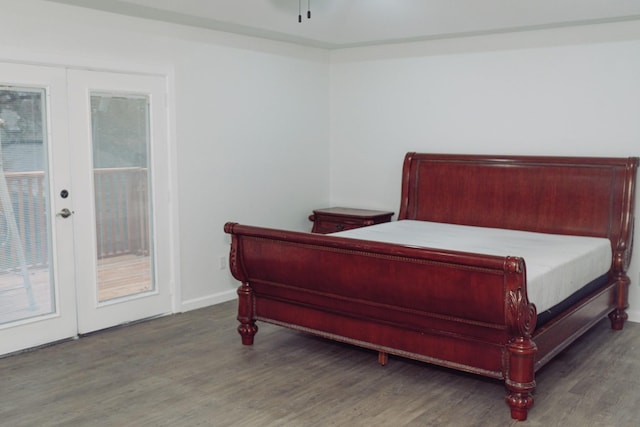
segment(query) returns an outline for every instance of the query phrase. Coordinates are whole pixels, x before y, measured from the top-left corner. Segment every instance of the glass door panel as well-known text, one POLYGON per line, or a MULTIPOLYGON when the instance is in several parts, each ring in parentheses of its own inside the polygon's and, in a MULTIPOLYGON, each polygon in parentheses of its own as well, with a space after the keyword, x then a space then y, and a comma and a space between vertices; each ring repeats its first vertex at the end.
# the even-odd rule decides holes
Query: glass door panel
POLYGON ((153 276, 153 247, 151 227, 149 168, 149 101, 147 96, 92 93, 90 97, 95 209, 96 220, 97 264, 97 276, 96 281, 98 302, 102 302, 152 291, 155 287, 153 276))
POLYGON ((0 325, 53 313, 56 306, 50 249, 50 236, 48 183, 47 139, 45 89, 0 86, 0 325))

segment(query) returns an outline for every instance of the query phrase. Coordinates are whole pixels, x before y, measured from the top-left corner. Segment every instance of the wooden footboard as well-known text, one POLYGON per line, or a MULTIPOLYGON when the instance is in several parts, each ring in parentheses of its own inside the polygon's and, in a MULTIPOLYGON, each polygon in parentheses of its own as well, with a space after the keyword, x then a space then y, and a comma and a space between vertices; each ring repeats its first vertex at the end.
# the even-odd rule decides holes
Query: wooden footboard
POLYGON ((525 263, 521 258, 491 256, 415 248, 327 236, 268 229, 227 223, 224 230, 232 235, 231 272, 243 284, 239 289, 239 330, 244 344, 252 344, 257 330, 256 319, 376 350, 384 354, 392 354, 505 380, 517 405, 528 408, 532 401, 529 393, 535 387, 534 378, 535 345, 530 339, 536 319, 535 309, 527 300, 525 263))

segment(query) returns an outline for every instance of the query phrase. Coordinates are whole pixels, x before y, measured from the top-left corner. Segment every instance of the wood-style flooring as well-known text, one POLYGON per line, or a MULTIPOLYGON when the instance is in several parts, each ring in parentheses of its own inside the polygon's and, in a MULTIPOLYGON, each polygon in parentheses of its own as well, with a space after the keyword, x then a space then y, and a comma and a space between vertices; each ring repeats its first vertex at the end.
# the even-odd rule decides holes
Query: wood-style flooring
POLYGON ((623 332, 612 331, 604 320, 538 372, 536 401, 527 421, 519 423, 510 419, 508 407, 503 401, 504 384, 496 381, 391 356, 387 366, 378 366, 377 353, 262 323, 254 346, 242 346, 236 330, 235 301, 102 332, 75 340, 0 359, 0 426, 239 426, 243 427, 304 426, 603 426, 628 427, 640 425, 640 324, 627 323, 623 332))

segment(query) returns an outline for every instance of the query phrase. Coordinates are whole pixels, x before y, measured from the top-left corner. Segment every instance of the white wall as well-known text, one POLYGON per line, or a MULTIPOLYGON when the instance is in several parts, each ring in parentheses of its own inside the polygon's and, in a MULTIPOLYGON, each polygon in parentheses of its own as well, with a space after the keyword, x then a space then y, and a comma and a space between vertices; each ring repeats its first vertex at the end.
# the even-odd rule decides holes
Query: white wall
POLYGON ((194 47, 183 53, 176 68, 176 116, 180 132, 177 139, 178 152, 181 266, 184 301, 192 308, 234 297, 238 283, 225 271, 217 270, 220 257, 228 258, 229 237, 221 232, 225 221, 309 231, 312 226, 307 217, 315 207, 327 205, 329 198, 328 100, 328 58, 322 53, 312 60, 232 49, 207 44, 194 47), (222 291, 226 289, 232 292, 218 296, 210 293, 214 287, 222 291))
MULTIPOLYGON (((399 208, 401 167, 404 154, 409 151, 427 152, 618 156, 640 156, 640 21, 434 41, 419 43, 339 50, 332 54, 331 85, 331 204, 395 210, 399 208)), ((633 320, 640 321, 640 250, 635 250, 630 273, 632 280, 629 312, 633 320)), ((640 240, 636 229, 635 243, 640 240)))
POLYGON ((228 240, 222 229, 226 220, 304 230, 311 229, 307 217, 313 208, 326 205, 329 200, 329 153, 328 146, 329 76, 328 55, 326 51, 121 16, 36 0, 0 0, 1 19, 0 34, 0 60, 90 68, 166 74, 169 82, 174 194, 172 202, 176 232, 175 277, 177 283, 176 310, 186 310, 234 298, 237 285, 227 270, 219 270, 219 258, 228 256, 228 240))

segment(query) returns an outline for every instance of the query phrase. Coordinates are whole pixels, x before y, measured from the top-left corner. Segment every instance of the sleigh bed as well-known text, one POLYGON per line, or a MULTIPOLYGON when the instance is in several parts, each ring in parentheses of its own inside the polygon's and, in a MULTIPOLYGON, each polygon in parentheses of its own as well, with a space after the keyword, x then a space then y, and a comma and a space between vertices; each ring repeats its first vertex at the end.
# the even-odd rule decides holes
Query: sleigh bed
POLYGON ((388 353, 505 381, 512 419, 525 420, 532 403, 536 371, 601 319, 608 316, 613 329, 621 329, 626 319, 629 279, 627 274, 632 252, 634 197, 638 158, 605 158, 450 155, 408 153, 404 160, 399 221, 328 235, 312 234, 227 223, 224 230, 231 235, 230 266, 233 276, 242 283, 238 290, 238 329, 244 345, 252 345, 258 329, 255 321, 264 321, 378 351, 380 364, 386 364, 388 353), (554 270, 552 250, 562 247, 562 236, 578 241, 571 244, 580 251, 593 243, 602 251, 575 262, 569 270, 580 273, 599 262, 600 267, 577 278, 562 272, 553 276, 540 275, 540 270, 554 270), (510 244, 485 252, 475 250, 487 241, 512 242, 503 233, 525 234, 523 254, 510 244), (548 238, 553 239, 540 249, 547 259, 537 260, 525 238, 548 238), (447 238, 458 234, 463 246, 457 247, 454 242, 441 246, 433 227, 445 227, 447 238), (406 228, 408 241, 396 236, 394 227, 406 228), (571 290, 565 290, 564 284, 578 281, 571 290), (528 279, 528 257, 532 264, 528 279), (484 232, 497 232, 485 238, 484 232), (423 233, 426 243, 417 237, 423 233), (412 224, 424 231, 414 231, 412 224))

